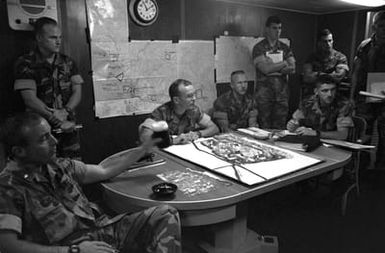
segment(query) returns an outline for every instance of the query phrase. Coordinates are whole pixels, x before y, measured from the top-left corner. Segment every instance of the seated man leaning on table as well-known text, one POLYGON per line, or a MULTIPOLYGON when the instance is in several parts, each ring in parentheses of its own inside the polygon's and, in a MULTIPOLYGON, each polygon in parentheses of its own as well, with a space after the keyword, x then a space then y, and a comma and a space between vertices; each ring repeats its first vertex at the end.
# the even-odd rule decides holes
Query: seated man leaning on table
POLYGON ((287 129, 300 135, 319 135, 320 138, 330 139, 345 140, 348 136, 349 128, 354 126, 351 116, 352 112, 352 106, 347 99, 344 98, 337 95, 336 84, 331 77, 322 74, 317 80, 313 95, 301 102, 300 106, 293 114, 292 118, 287 124, 287 129))
POLYGON ((158 121, 164 121, 167 123, 170 134, 175 136, 173 139, 173 144, 181 144, 190 142, 202 137, 207 137, 212 136, 219 132, 218 127, 212 122, 211 118, 198 107, 195 104, 195 90, 191 82, 183 79, 178 79, 170 85, 169 90, 170 101, 160 106, 153 111, 150 117, 145 120, 139 127, 139 131, 140 139, 142 142, 151 137, 155 130, 154 127, 158 121))
POLYGON ((220 127, 221 132, 227 132, 230 130, 235 130, 239 128, 258 127, 257 118, 258 113, 255 102, 251 95, 247 93, 247 89, 248 85, 246 77, 245 72, 241 70, 231 72, 231 90, 222 95, 215 100, 214 105, 213 119, 215 123, 220 127))
POLYGON ((174 208, 166 205, 150 208, 141 212, 130 214, 123 214, 113 217, 109 217, 96 209, 94 204, 89 201, 82 192, 80 185, 105 180, 119 174, 151 148, 153 144, 152 140, 135 149, 130 155, 118 161, 112 161, 103 165, 91 165, 67 158, 59 158, 55 157, 57 140, 51 135, 51 128, 47 121, 38 114, 29 112, 14 116, 6 121, 2 133, 2 138, 9 160, 7 166, 0 174, 0 252, 4 253, 25 252, 60 252, 64 253, 125 252, 181 252, 180 229, 180 221, 178 213, 174 208))

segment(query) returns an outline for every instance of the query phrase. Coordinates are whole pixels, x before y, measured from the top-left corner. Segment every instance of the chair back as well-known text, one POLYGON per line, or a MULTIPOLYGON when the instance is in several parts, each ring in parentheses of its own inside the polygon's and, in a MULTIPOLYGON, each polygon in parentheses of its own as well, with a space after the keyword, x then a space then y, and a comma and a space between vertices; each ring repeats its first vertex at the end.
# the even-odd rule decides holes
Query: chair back
POLYGON ((354 127, 350 128, 349 134, 348 137, 348 141, 362 143, 366 142, 367 138, 366 137, 367 123, 365 119, 361 117, 356 116, 352 116, 354 127))

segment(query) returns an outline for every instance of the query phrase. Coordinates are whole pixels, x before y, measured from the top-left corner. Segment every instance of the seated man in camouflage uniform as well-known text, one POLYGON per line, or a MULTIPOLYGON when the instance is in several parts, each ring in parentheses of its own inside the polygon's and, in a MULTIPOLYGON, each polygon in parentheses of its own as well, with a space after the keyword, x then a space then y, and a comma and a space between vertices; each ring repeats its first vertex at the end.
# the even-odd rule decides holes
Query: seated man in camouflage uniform
POLYGON ((336 84, 330 76, 322 75, 316 80, 316 87, 314 90, 315 94, 301 102, 300 107, 294 112, 291 120, 287 124, 287 129, 300 135, 318 135, 322 138, 345 140, 348 136, 349 127, 353 127, 353 122, 351 117, 352 107, 348 100, 342 97, 336 96, 336 84))
POLYGON ((152 136, 154 130, 153 123, 159 121, 165 121, 168 125, 169 133, 175 136, 173 139, 173 144, 180 144, 189 142, 202 137, 206 137, 214 135, 219 132, 218 128, 211 120, 210 116, 203 112, 199 107, 195 105, 195 90, 191 82, 183 79, 178 79, 170 85, 169 90, 170 101, 160 106, 153 111, 150 117, 143 122, 139 127, 139 135, 142 142, 152 136))
POLYGON ((181 252, 179 213, 172 207, 165 205, 150 208, 141 212, 130 214, 122 214, 111 218, 97 210, 93 204, 85 197, 79 185, 105 180, 119 174, 151 148, 152 142, 145 143, 141 146, 133 150, 132 154, 117 162, 112 162, 102 165, 91 165, 67 158, 55 158, 57 140, 51 135, 51 128, 47 121, 39 115, 31 112, 9 118, 5 124, 2 138, 7 154, 10 159, 5 169, 0 173, 0 249, 1 253, 26 252, 90 253, 99 252, 181 252))
POLYGON ((239 128, 245 128, 254 126, 258 126, 257 121, 257 111, 255 102, 251 95, 247 93, 247 84, 246 76, 244 71, 239 70, 231 73, 231 90, 222 95, 215 100, 214 105, 213 120, 219 127, 222 132, 226 132, 231 129, 232 130, 239 128))

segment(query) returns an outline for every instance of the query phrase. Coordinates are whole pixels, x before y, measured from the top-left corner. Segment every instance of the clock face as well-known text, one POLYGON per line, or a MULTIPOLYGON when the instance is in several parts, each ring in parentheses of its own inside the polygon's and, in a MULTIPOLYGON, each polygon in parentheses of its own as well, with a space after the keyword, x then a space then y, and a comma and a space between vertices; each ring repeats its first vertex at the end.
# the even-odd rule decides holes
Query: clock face
POLYGON ((130 0, 130 2, 129 9, 132 20, 136 23, 143 26, 147 26, 155 22, 158 16, 159 9, 156 0, 130 0))
POLYGON ((155 3, 151 0, 142 0, 138 2, 137 8, 137 12, 140 18, 144 20, 145 21, 150 21, 156 17, 157 13, 157 7, 155 3))

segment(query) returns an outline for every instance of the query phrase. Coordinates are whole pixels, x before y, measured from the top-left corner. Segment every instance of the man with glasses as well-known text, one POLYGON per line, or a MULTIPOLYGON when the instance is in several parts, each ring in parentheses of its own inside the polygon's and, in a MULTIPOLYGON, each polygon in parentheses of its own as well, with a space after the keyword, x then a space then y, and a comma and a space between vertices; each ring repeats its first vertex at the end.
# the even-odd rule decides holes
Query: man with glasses
POLYGON ((170 101, 160 106, 153 111, 150 117, 143 122, 139 127, 139 133, 141 141, 143 141, 151 137, 154 132, 154 122, 164 121, 167 123, 169 132, 173 137, 173 144, 178 144, 187 143, 202 137, 206 137, 214 135, 219 132, 218 127, 212 122, 211 118, 198 107, 195 104, 195 89, 190 81, 182 79, 178 79, 170 85, 169 90, 170 101))

